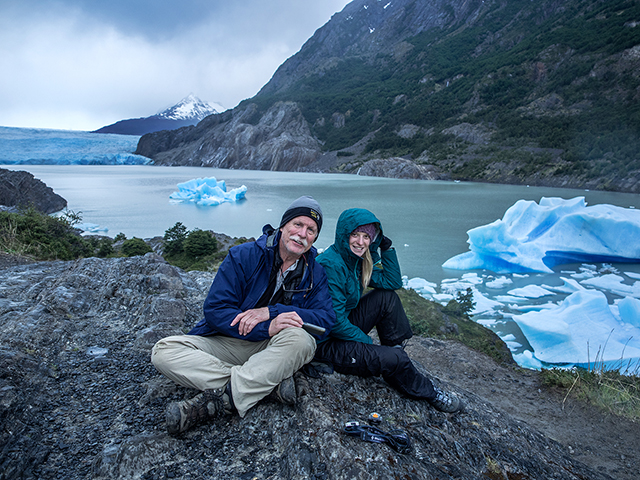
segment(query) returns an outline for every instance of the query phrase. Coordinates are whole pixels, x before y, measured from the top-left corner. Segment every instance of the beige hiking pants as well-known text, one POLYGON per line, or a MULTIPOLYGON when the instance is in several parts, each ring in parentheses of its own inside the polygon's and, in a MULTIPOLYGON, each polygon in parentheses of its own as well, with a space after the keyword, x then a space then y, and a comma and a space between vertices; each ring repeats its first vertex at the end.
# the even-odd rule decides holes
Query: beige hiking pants
POLYGON ((254 405, 273 390, 281 381, 291 376, 314 357, 316 343, 312 336, 301 328, 290 327, 284 329, 270 339, 259 342, 253 342, 220 335, 207 336, 185 335, 167 337, 157 342, 152 351, 151 360, 158 371, 180 385, 200 390, 217 389, 224 388, 230 380, 234 403, 241 418, 254 405))

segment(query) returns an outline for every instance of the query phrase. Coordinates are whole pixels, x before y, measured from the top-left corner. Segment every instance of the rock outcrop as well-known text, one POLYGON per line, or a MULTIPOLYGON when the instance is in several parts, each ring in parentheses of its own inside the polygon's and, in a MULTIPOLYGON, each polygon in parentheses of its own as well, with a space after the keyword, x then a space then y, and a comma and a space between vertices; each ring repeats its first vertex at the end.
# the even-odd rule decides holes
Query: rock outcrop
POLYGON ((256 104, 250 104, 227 113, 209 116, 195 127, 187 127, 171 132, 159 132, 143 136, 138 145, 136 153, 153 159, 156 165, 181 165, 260 170, 287 171, 301 171, 320 156, 320 145, 310 132, 309 126, 295 102, 277 102, 265 112, 260 112, 256 104))
POLYGON ((57 212, 64 209, 67 205, 67 201, 55 192, 42 181, 35 178, 33 174, 23 171, 14 171, 0 168, 0 206, 13 207, 26 207, 33 206, 42 212, 47 214, 57 212))
POLYGON ((448 179, 448 175, 441 173, 441 171, 432 165, 419 165, 410 160, 395 157, 384 159, 375 159, 367 161, 357 171, 358 175, 366 176, 385 177, 405 179, 438 180, 448 179))
MULTIPOLYGON (((446 385, 467 399, 467 412, 452 416, 435 411, 425 402, 402 397, 381 380, 330 374, 315 377, 296 374, 298 402, 295 407, 263 402, 242 419, 234 417, 199 427, 175 439, 165 434, 164 411, 166 403, 196 394, 170 383, 155 371, 149 360, 151 346, 161 337, 186 331, 200 318, 203 301, 214 274, 182 271, 169 265, 158 254, 150 253, 142 257, 107 259, 92 258, 69 262, 44 262, 0 268, 0 479, 38 478, 151 479, 155 478, 352 479, 386 478, 455 479, 604 479, 611 478, 573 459, 566 447, 503 412, 473 393, 446 385), (343 433, 344 422, 354 419, 364 422, 373 410, 382 415, 382 430, 402 429, 413 443, 410 453, 398 453, 388 445, 369 443, 343 433)), ((412 354, 428 348, 417 338, 412 354)))

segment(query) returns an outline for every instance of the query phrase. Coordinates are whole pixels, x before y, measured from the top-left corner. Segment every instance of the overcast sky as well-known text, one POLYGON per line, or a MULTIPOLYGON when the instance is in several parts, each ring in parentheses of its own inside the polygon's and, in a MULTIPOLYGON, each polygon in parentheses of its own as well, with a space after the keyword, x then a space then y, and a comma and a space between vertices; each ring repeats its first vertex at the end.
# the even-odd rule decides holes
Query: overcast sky
POLYGON ((335 13, 342 10, 350 0, 0 0, 0 126, 33 127, 79 130, 93 130, 123 119, 149 116, 173 105, 191 93, 203 100, 233 109, 241 100, 254 96, 271 77, 279 65, 298 51, 307 39, 335 13))

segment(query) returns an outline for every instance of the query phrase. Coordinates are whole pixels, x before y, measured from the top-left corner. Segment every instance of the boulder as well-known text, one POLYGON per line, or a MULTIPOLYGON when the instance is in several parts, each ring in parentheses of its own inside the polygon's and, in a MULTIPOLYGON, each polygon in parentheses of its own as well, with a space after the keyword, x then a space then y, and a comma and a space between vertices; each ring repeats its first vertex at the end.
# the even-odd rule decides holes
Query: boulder
POLYGON ((8 207, 27 207, 32 206, 44 213, 49 214, 63 210, 67 205, 67 201, 59 195, 54 193, 53 189, 40 180, 35 178, 33 174, 23 171, 14 171, 0 168, 0 205, 8 207))

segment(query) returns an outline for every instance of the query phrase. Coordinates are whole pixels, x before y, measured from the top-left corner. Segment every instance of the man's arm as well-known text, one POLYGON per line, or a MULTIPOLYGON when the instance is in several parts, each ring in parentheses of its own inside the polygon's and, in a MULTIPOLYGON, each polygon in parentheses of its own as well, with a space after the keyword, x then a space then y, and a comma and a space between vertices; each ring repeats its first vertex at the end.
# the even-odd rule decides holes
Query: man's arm
POLYGON ((269 338, 269 322, 263 321, 254 323, 246 334, 246 328, 249 324, 243 325, 245 335, 241 333, 239 323, 245 317, 252 322, 261 317, 260 313, 265 309, 252 309, 264 291, 260 288, 252 288, 256 285, 267 285, 270 269, 266 265, 268 261, 254 244, 254 247, 235 248, 231 249, 218 271, 204 304, 204 322, 208 326, 209 334, 216 333, 252 341, 261 341, 269 338))

